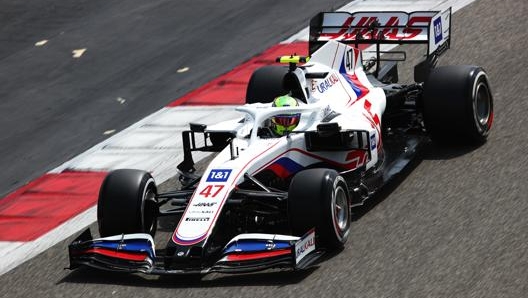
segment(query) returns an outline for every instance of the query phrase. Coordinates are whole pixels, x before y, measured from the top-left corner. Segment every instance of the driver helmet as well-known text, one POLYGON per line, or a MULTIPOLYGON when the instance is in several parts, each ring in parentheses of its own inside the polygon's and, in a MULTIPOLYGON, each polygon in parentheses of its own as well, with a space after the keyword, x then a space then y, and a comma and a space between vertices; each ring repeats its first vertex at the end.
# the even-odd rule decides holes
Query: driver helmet
MULTIPOLYGON (((273 132, 278 135, 282 136, 289 133, 295 129, 299 123, 300 119, 300 113, 296 113, 294 114, 284 114, 278 115, 271 117, 271 123, 270 127, 273 132)), ((294 98, 288 95, 284 95, 275 98, 272 104, 273 107, 292 107, 299 106, 298 101, 294 98)))

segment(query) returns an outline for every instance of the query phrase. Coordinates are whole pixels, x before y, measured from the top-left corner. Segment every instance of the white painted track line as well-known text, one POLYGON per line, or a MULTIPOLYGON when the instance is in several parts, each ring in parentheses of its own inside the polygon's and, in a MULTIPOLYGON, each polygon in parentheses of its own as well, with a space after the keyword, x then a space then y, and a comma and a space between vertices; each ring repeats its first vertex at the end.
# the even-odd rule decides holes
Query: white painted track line
POLYGON ((59 242, 92 224, 97 219, 96 206, 94 206, 70 219, 44 235, 33 241, 23 242, 4 242, 0 241, 0 255, 4 256, 4 257, 0 266, 0 275, 5 273, 16 267, 26 261, 31 259, 59 242))
MULTIPOLYGON (((181 132, 189 127, 188 123, 193 122, 209 125, 222 121, 240 117, 240 113, 234 111, 232 106, 216 106, 212 107, 196 106, 180 106, 172 108, 164 108, 145 118, 130 127, 88 150, 84 153, 56 168, 52 172, 60 173, 66 169, 82 171, 109 171, 114 169, 127 168, 141 169, 151 172, 158 184, 162 183, 175 175, 176 165, 183 160, 183 148, 181 136, 181 132)), ((208 155, 208 153, 195 153, 196 161, 208 155)))

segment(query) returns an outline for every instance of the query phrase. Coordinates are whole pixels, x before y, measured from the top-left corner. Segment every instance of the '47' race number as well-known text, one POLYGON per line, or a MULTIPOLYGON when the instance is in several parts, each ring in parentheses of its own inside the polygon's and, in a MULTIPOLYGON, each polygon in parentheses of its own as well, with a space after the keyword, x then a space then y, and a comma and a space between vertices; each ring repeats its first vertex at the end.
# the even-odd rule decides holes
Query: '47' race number
POLYGON ((204 198, 208 198, 210 196, 213 198, 217 196, 221 191, 224 187, 224 185, 206 185, 199 193, 200 195, 206 197, 204 198))

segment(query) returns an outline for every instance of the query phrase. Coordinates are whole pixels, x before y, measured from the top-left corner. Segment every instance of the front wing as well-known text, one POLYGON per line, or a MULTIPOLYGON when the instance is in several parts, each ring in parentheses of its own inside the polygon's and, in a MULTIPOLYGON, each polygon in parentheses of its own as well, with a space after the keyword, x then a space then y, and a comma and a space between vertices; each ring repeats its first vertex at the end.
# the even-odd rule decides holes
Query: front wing
POLYGON ((311 230, 302 237, 271 234, 241 234, 231 240, 223 249, 220 257, 210 262, 204 259, 201 264, 213 264, 195 266, 196 262, 191 262, 178 268, 165 268, 165 259, 173 256, 156 255, 153 238, 148 234, 126 234, 102 238, 93 239, 89 229, 84 232, 69 245, 69 252, 70 270, 83 266, 87 266, 109 271, 165 275, 163 274, 205 274, 214 272, 237 273, 256 271, 274 268, 290 268, 296 270, 304 269, 310 266, 322 255, 323 251, 315 248, 315 230, 311 230))

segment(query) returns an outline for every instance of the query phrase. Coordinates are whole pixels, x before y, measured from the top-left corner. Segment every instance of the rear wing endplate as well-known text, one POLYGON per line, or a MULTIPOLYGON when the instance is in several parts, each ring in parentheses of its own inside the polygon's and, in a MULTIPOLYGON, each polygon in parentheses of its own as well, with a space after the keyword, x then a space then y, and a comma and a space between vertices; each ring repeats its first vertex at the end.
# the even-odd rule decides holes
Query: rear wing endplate
POLYGON ((321 12, 311 19, 310 24, 309 49, 311 54, 329 40, 335 40, 343 43, 356 45, 365 44, 428 44, 428 56, 434 55, 439 56, 449 48, 451 32, 451 7, 443 11, 418 11, 414 12, 388 11, 357 12, 353 13, 345 12, 321 12))

